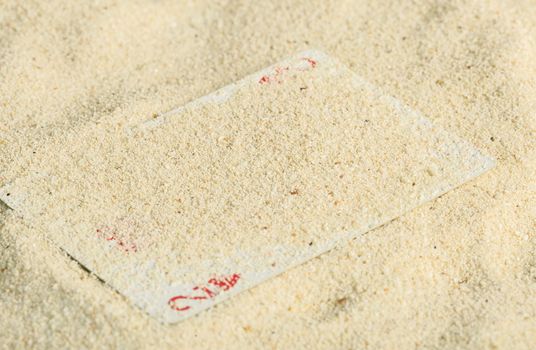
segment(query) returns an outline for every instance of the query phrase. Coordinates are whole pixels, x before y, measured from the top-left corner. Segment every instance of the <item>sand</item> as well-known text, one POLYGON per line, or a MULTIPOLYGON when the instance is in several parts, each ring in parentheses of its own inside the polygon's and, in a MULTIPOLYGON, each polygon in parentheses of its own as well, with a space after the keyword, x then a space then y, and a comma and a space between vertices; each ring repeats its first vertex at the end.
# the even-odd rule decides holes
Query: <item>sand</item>
POLYGON ((305 51, 175 110, 133 126, 117 125, 106 116, 43 145, 20 177, 0 189, 0 199, 31 225, 141 309, 162 322, 177 322, 220 301, 304 262, 388 222, 432 200, 494 167, 496 163, 468 143, 434 125, 425 118, 364 80, 332 58, 318 51, 305 51), (228 279, 228 284, 215 283, 228 279))
POLYGON ((22 172, 46 143, 105 119, 119 123, 135 123, 204 95, 304 48, 316 47, 336 57, 359 74, 429 117, 434 123, 462 137, 499 161, 491 172, 342 247, 229 300, 185 322, 165 327, 101 284, 36 231, 3 209, 0 236, 0 344, 8 348, 101 348, 106 347, 141 348, 486 348, 530 349, 536 342, 536 236, 535 207, 536 147, 535 142, 536 4, 532 1, 490 1, 458 2, 426 1, 402 5, 395 1, 312 1, 256 3, 220 2, 177 3, 172 1, 75 3, 65 2, 20 3, 5 1, 0 5, 0 185, 22 172))

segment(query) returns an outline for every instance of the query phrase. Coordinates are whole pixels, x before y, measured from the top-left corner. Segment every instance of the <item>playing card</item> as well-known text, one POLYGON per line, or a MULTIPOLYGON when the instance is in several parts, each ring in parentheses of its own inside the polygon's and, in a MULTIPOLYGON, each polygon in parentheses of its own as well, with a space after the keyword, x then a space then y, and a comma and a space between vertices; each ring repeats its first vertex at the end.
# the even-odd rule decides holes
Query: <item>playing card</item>
POLYGON ((26 177, 20 178, 1 189, 0 198, 30 223, 43 230, 51 240, 133 303, 162 322, 177 322, 329 250, 335 246, 377 227, 479 175, 492 167, 494 162, 467 142, 433 125, 430 121, 364 80, 335 60, 318 51, 306 51, 175 110, 133 127, 90 125, 67 136, 64 143, 51 145, 41 157, 37 156, 26 177))

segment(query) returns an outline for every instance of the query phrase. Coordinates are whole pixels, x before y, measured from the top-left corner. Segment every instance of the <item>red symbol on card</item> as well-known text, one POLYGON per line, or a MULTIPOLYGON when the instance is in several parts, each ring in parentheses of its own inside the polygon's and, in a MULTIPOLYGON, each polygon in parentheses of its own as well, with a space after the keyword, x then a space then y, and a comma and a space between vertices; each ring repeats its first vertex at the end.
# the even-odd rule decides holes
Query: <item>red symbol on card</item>
POLYGON ((317 61, 311 58, 308 58, 306 57, 301 59, 304 60, 308 62, 310 64, 311 68, 315 68, 317 64, 317 61))
POLYGON ((270 77, 266 75, 265 75, 261 77, 259 81, 260 84, 268 84, 270 81, 270 77))
POLYGON ((276 67, 272 74, 263 75, 259 80, 259 84, 267 84, 275 82, 282 83, 285 72, 292 71, 290 70, 299 71, 304 71, 309 69, 314 69, 317 65, 317 61, 309 57, 305 57, 300 60, 308 62, 309 67, 304 68, 298 66, 296 67, 276 67))
POLYGON ((240 274, 234 274, 226 277, 216 278, 212 278, 208 280, 206 285, 195 286, 192 291, 198 292, 194 295, 180 295, 174 296, 167 301, 170 308, 176 311, 185 311, 190 309, 191 305, 186 305, 182 306, 178 304, 181 301, 194 301, 196 302, 211 299, 215 297, 222 292, 227 291, 234 287, 240 278, 240 274))
POLYGON ((123 235, 115 228, 108 226, 104 226, 96 230, 98 237, 107 241, 114 242, 116 247, 126 253, 131 252, 138 252, 137 244, 133 241, 123 235))
POLYGON ((260 84, 268 84, 272 82, 282 83, 282 76, 285 71, 289 71, 290 67, 276 67, 273 74, 269 75, 265 75, 260 78, 259 81, 260 84))

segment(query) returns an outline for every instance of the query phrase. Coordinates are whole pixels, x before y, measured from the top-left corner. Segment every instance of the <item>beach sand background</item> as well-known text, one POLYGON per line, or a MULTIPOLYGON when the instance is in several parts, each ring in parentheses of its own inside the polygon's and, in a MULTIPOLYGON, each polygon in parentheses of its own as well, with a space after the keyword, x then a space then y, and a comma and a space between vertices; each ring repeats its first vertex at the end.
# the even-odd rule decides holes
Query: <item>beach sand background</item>
POLYGON ((160 325, 79 267, 41 234, 3 208, 0 218, 0 346, 7 348, 306 348, 315 349, 394 348, 531 349, 536 343, 536 3, 532 0, 450 1, 278 1, 262 2, 222 1, 103 1, 83 2, 2 0, 0 8, 0 185, 21 174, 43 144, 91 123, 134 124, 174 108, 307 48, 318 48, 342 61, 352 70, 423 113, 435 123, 473 143, 478 148, 497 159, 497 167, 477 179, 352 242, 231 299, 187 321, 171 326, 160 325))

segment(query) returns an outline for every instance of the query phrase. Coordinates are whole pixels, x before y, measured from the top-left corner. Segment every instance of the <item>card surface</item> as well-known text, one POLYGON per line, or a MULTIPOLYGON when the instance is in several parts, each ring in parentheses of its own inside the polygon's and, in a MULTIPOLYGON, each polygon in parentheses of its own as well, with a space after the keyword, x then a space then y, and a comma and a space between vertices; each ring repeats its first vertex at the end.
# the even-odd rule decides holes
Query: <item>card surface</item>
POLYGON ((0 198, 33 225, 40 228, 65 251, 146 312, 163 322, 171 323, 185 319, 215 304, 395 218, 490 169, 495 162, 463 140, 433 125, 426 119, 353 73, 335 60, 318 51, 306 51, 187 105, 132 128, 89 126, 68 137, 64 145, 50 145, 43 156, 37 156, 27 176, 14 181, 0 190, 0 198))

